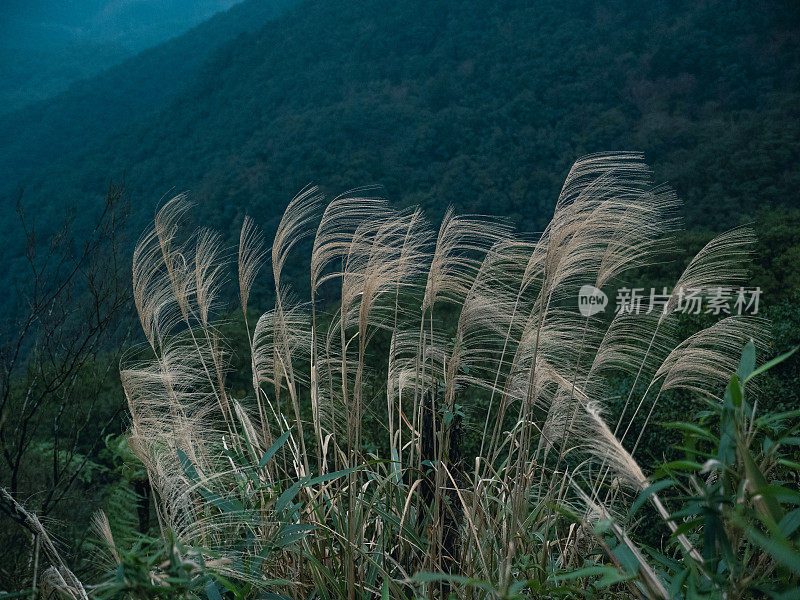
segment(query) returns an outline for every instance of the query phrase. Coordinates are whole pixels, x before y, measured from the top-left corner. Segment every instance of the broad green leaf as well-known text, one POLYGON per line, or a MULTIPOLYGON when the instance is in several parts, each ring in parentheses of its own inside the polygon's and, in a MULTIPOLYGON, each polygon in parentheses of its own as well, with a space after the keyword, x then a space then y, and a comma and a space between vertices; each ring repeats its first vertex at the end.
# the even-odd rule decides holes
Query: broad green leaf
POLYGON ((220 594, 216 584, 213 579, 209 577, 206 581, 205 589, 209 600, 223 600, 221 594, 220 594))
POLYGON ((613 519, 601 519, 596 522, 593 529, 595 533, 601 535, 607 532, 611 527, 613 523, 613 519))
POLYGON ((276 512, 281 512, 291 501, 296 495, 302 486, 304 482, 302 479, 295 482, 281 494, 275 504, 275 508, 276 512))
POLYGON ((296 523, 294 524, 290 524, 284 527, 281 531, 281 535, 285 535, 294 534, 300 532, 309 532, 315 530, 316 528, 315 526, 308 524, 296 523))
POLYGON ((259 467, 264 467, 268 464, 270 460, 277 452, 289 438, 291 434, 291 429, 285 432, 278 438, 275 441, 270 447, 264 454, 261 459, 259 463, 259 467))
POLYGON ((755 346, 753 341, 751 340, 744 346, 737 372, 737 374, 741 379, 745 379, 754 372, 756 359, 755 354, 755 346))
POLYGON ((747 536, 753 542, 771 555, 779 562, 795 573, 800 575, 800 553, 797 549, 792 547, 773 538, 766 536, 754 528, 750 527, 747 530, 747 536))
MULTIPOLYGON (((726 389, 724 397, 720 422, 720 431, 718 451, 718 461, 727 468, 734 463, 736 447, 736 408, 733 397, 733 388, 735 387, 740 390, 739 385, 738 377, 733 375, 729 384, 726 389)), ((739 396, 739 404, 741 404, 741 396, 739 396)))
POLYGON ((389 584, 389 580, 385 578, 384 578, 382 587, 381 596, 381 600, 389 600, 390 596, 389 584))
POLYGON ((753 371, 744 378, 745 383, 754 377, 768 370, 792 356, 800 347, 799 345, 789 351, 769 361, 753 371))
POLYGON ((800 506, 800 492, 793 489, 778 485, 766 485, 756 490, 755 493, 774 498, 779 502, 783 503, 796 505, 800 506))
POLYGON ((363 467, 358 466, 324 474, 311 479, 308 483, 308 485, 315 485, 321 483, 325 483, 332 480, 340 478, 356 471, 363 467))
POLYGON ((677 538, 678 535, 683 534, 690 532, 704 524, 705 519, 701 518, 697 518, 686 521, 681 522, 676 529, 671 535, 672 538, 677 538))
POLYGON ((177 447, 177 453, 183 469, 187 476, 197 482, 200 482, 200 478, 199 475, 191 461, 185 453, 184 451, 177 447))
POLYGON ((682 460, 678 460, 669 462, 659 467, 654 474, 656 478, 661 477, 671 471, 681 471, 698 472, 702 469, 702 465, 696 461, 682 460))
POLYGON ((666 428, 681 431, 692 434, 702 439, 708 440, 713 442, 717 442, 717 437, 713 435, 710 431, 693 423, 681 422, 671 422, 669 423, 663 423, 662 426, 666 428))
POLYGON ((612 552, 617 558, 627 574, 632 575, 636 573, 640 567, 640 563, 638 559, 630 549, 624 544, 619 544, 612 552))
POLYGON ((555 581, 560 581, 597 576, 601 576, 602 583, 597 583, 603 587, 630 579, 630 576, 620 573, 620 571, 614 567, 608 566, 592 566, 557 575, 552 579, 555 581))
POLYGON ((689 574, 690 570, 686 568, 673 577, 668 588, 669 598, 676 598, 680 596, 680 592, 686 579, 689 574))
MULTIPOLYGON (((759 490, 769 487, 766 479, 741 436, 737 436, 737 443, 745 468, 751 493, 758 494, 759 490)), ((757 500, 756 504, 763 516, 767 517, 773 524, 779 523, 785 514, 777 499, 772 495, 762 493, 757 500)))
POLYGON ((779 531, 787 538, 791 536, 800 526, 800 508, 787 513, 783 518, 778 525, 779 531))
POLYGON ((631 518, 636 512, 651 496, 672 485, 676 482, 670 479, 664 479, 666 480, 661 480, 654 483, 641 492, 631 507, 626 518, 631 518))
POLYGON ((737 375, 732 375, 729 385, 728 389, 732 400, 732 404, 735 408, 739 408, 742 404, 743 398, 743 394, 741 384, 741 378, 737 375))
POLYGON ((274 543, 273 546, 277 548, 285 548, 295 543, 303 538, 307 533, 316 529, 314 526, 306 524, 290 524, 283 528, 274 543))

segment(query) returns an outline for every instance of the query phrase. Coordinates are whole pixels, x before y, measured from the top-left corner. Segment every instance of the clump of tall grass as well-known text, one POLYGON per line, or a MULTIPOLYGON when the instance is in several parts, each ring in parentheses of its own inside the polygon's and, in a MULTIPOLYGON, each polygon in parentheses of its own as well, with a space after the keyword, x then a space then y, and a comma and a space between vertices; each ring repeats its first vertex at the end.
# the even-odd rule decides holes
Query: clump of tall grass
MULTIPOLYGON (((213 318, 224 281, 226 250, 219 235, 206 229, 184 234, 180 222, 191 206, 183 195, 165 204, 136 248, 133 261, 134 300, 153 358, 121 369, 131 416, 130 445, 147 468, 163 536, 212 560, 217 580, 237 598, 267 590, 291 597, 410 597, 414 594, 504 595, 534 582, 558 581, 552 574, 591 562, 620 564, 596 529, 606 522, 638 573, 619 576, 633 595, 666 599, 668 592, 649 560, 630 539, 624 514, 651 482, 637 461, 640 441, 662 396, 678 391, 687 399, 719 401, 747 340, 760 341, 763 324, 750 317, 726 317, 686 339, 677 338, 678 288, 707 289, 741 284, 752 233, 741 228, 713 239, 690 261, 664 308, 649 313, 584 316, 577 310, 577 290, 586 283, 599 287, 661 259, 677 226, 675 194, 654 184, 640 154, 610 153, 586 156, 573 165, 558 199, 551 222, 535 242, 515 234, 504 221, 447 211, 437 229, 417 209, 399 210, 363 189, 325 201, 315 188, 306 189, 288 205, 270 247, 250 217, 244 220, 238 251, 238 287, 249 342, 252 392, 236 398, 228 388, 229 352, 213 318), (310 246, 309 297, 301 302, 282 275, 289 256, 298 247, 310 246), (270 264, 275 305, 253 323, 250 293, 258 277, 267 277, 270 264), (623 373, 634 379, 619 415, 610 418, 610 377, 623 373), (480 448, 474 456, 463 448, 464 427, 478 428, 480 448)), ((656 492, 645 495, 669 532, 678 527, 656 492)), ((692 541, 679 531, 675 534, 686 561, 704 562, 692 541)))

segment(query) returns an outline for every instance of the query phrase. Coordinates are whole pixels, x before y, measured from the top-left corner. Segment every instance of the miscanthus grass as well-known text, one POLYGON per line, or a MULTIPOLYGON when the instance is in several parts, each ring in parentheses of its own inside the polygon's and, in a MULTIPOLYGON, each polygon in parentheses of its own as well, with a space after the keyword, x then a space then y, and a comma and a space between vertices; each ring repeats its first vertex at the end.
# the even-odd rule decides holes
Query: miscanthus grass
MULTIPOLYGON (((661 398, 677 392, 689 402, 718 402, 748 340, 761 344, 763 323, 748 317, 727 317, 683 340, 678 335, 679 290, 739 286, 753 235, 741 228, 711 240, 687 266, 665 306, 649 313, 583 316, 577 308, 577 290, 586 283, 599 288, 663 258, 677 224, 675 194, 654 184, 640 154, 607 152, 576 161, 561 190, 551 222, 536 241, 518 235, 502 220, 447 211, 439 224, 430 223, 419 209, 398 210, 366 188, 327 201, 312 187, 290 201, 270 246, 251 218, 244 219, 238 250, 238 290, 247 331, 252 390, 239 398, 226 386, 230 355, 215 318, 229 252, 215 231, 181 229, 191 204, 181 195, 166 203, 138 244, 133 259, 133 294, 151 359, 121 369, 131 420, 130 445, 147 470, 162 534, 176 548, 191 548, 212 573, 207 594, 252 598, 275 593, 292 598, 443 597, 449 593, 470 598, 513 595, 535 580, 566 592, 577 584, 556 574, 591 563, 621 570, 618 587, 637 597, 666 598, 669 592, 645 553, 631 541, 625 514, 652 482, 637 460, 643 435, 661 398), (309 296, 302 300, 282 277, 289 255, 308 247, 309 296), (253 283, 270 279, 276 302, 256 320, 250 300, 253 283), (610 414, 611 380, 623 373, 633 381, 616 415, 610 414), (477 453, 463 448, 466 426, 479 440, 477 453), (624 574, 619 548, 634 560, 636 575, 624 574), (613 554, 597 531, 599 522, 617 541, 613 554)), ((684 560, 704 561, 655 492, 645 495, 668 537, 671 529, 684 560)), ((114 553, 114 540, 100 516, 97 525, 114 553)))

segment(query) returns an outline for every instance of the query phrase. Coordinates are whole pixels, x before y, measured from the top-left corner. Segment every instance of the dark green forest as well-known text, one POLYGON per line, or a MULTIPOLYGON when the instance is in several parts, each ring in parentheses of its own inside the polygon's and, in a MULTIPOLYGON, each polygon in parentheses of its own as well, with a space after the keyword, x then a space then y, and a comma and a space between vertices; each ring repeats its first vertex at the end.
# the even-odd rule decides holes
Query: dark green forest
POLYGON ((187 83, 195 78, 205 62, 220 46, 233 43, 240 34, 257 31, 268 21, 281 13, 291 3, 277 0, 266 2, 250 2, 238 4, 227 11, 216 15, 191 30, 109 68, 93 78, 76 82, 66 91, 56 97, 1 116, 0 122, 2 190, 5 195, 25 188, 30 177, 40 177, 57 159, 82 156, 134 123, 145 120, 153 114, 165 109, 166 105, 187 83))
MULTIPOLYGON (((307 2, 257 31, 221 42, 267 18, 247 2, 200 29, 150 51, 52 101, 7 117, 0 127, 3 196, 8 207, 21 196, 23 205, 35 206, 40 224, 56 223, 66 207, 82 213, 98 206, 109 181, 124 181, 132 201, 134 230, 149 217, 160 198, 172 191, 190 191, 203 221, 226 224, 250 212, 270 231, 287 199, 311 181, 334 193, 365 184, 379 184, 397 204, 421 203, 435 217, 451 204, 459 210, 507 216, 524 232, 542 228, 564 175, 576 156, 611 148, 633 148, 644 151, 659 181, 670 182, 684 201, 683 217, 689 229, 722 231, 773 207, 797 208, 798 69, 797 8, 794 2, 776 3, 653 3, 646 10, 628 3, 449 3, 366 3, 307 2), (220 46, 207 57, 198 49, 220 46)), ((770 261, 774 266, 791 263, 791 248, 782 243, 770 261)), ((18 240, 16 222, 5 219, 5 238, 18 240)), ((781 221, 786 226, 798 219, 790 210, 781 221)))
MULTIPOLYGON (((147 477, 121 436, 128 426, 118 376, 119 360, 142 351, 129 295, 130 257, 137 238, 165 199, 186 190, 193 205, 190 221, 220 230, 232 254, 246 214, 271 238, 291 197, 312 182, 331 197, 361 185, 375 185, 394 207, 421 206, 433 222, 448 210, 502 217, 517 231, 528 235, 545 229, 569 168, 581 155, 610 150, 642 151, 657 183, 671 185, 681 200, 678 266, 653 265, 642 271, 643 281, 661 285, 671 279, 714 234, 747 224, 757 235, 749 281, 762 289, 761 315, 771 320, 771 341, 764 360, 800 345, 800 5, 795 1, 544 2, 427 0, 423 1, 246 0, 184 34, 130 58, 52 98, 0 116, 0 233, 5 243, 2 309, 4 375, 2 385, 0 486, 11 486, 53 530, 68 554, 78 556, 95 543, 84 526, 98 506, 144 532, 154 529, 155 517, 147 503, 147 477), (26 404, 25 390, 46 397, 66 384, 69 391, 42 405, 35 428, 18 433, 23 419, 7 411, 26 404), (30 316, 58 299, 77 308, 42 319, 30 316), (80 356, 74 345, 84 327, 90 327, 89 352, 80 356), (36 340, 61 329, 70 333, 42 344, 36 340), (77 441, 63 450, 55 431, 77 441), (76 269, 57 261, 60 252, 69 256, 76 269)), ((788 411, 800 406, 800 369, 796 357, 773 368, 762 381, 769 410, 788 411)), ((28 557, 16 551, 28 534, 8 526, 0 538, 0 591, 25 569, 28 557)), ((647 466, 672 457, 680 437, 652 428, 645 443, 647 466)), ((240 315, 231 313, 224 330, 232 339, 234 361, 244 366, 248 342, 240 315)), ((690 420, 678 404, 665 400, 653 422, 690 420)), ((289 259, 284 277, 303 288, 309 279, 304 264, 289 259)), ((267 308, 274 293, 257 282, 251 302, 254 311, 267 308)), ((237 392, 249 383, 232 379, 237 392)))
POLYGON ((31 0, 24 2, 6 2, 0 19, 0 113, 6 113, 52 97, 64 91, 74 82, 92 77, 134 55, 182 33, 235 4, 236 0, 168 0, 157 2, 143 2, 139 0, 85 0, 79 3, 48 0, 31 0))

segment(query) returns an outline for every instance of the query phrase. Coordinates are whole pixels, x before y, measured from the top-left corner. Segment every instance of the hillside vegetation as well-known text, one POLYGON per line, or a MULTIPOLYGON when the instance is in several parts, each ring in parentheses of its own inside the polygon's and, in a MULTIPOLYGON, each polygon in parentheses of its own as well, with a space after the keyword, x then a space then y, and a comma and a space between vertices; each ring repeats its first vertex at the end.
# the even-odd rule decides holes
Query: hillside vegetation
POLYGON ((76 3, 57 0, 30 0, 25 2, 7 2, 0 17, 0 113, 5 113, 53 96, 63 91, 73 82, 90 77, 140 51, 176 36, 220 11, 228 8, 238 0, 170 0, 155 2, 143 2, 139 0, 95 0, 76 3))
MULTIPOLYGON (((130 489, 128 507, 111 504, 93 517, 97 561, 74 575, 37 521, 19 519, 43 545, 43 587, 71 600, 97 598, 397 598, 529 599, 547 597, 742 598, 791 592, 800 574, 800 496, 790 485, 797 473, 798 411, 765 411, 752 381, 789 355, 757 368, 767 335, 762 319, 749 315, 723 317, 687 336, 681 330, 681 288, 708 290, 742 283, 752 232, 742 227, 715 237, 691 260, 660 309, 646 314, 621 311, 611 318, 581 315, 574 302, 575 282, 605 283, 660 256, 677 199, 669 189, 652 185, 650 172, 635 152, 586 155, 570 169, 548 228, 534 243, 520 239, 498 220, 447 212, 436 228, 419 209, 394 210, 381 198, 351 193, 326 201, 316 188, 306 188, 288 205, 271 246, 249 217, 240 230, 236 279, 247 341, 247 364, 234 367, 217 312, 227 256, 220 235, 208 228, 186 231, 184 217, 193 208, 183 195, 166 202, 137 244, 132 265, 133 296, 146 343, 136 360, 123 359, 120 372, 131 422, 124 440, 150 487, 143 498, 130 489), (683 457, 653 470, 639 462, 642 440, 657 406, 671 398, 699 420, 666 424, 684 435, 683 457), (303 238, 311 239, 309 298, 300 302, 281 274, 303 238), (255 282, 267 276, 275 286, 275 304, 257 318, 250 293, 255 282), (614 411, 617 376, 636 374, 621 411, 614 411), (317 301, 324 287, 340 300, 329 312, 317 301), (157 524, 132 517, 152 500, 157 524)), ((21 508, 1 489, 0 508, 21 508)))
MULTIPOLYGON (((771 206, 797 206, 800 55, 797 28, 800 12, 794 2, 773 3, 768 10, 753 2, 720 7, 717 2, 631 4, 482 2, 464 4, 451 1, 357 3, 311 0, 253 32, 253 27, 277 12, 277 4, 257 9, 247 2, 177 40, 153 50, 43 106, 13 116, 0 128, 2 177, 9 202, 22 187, 25 202, 37 205, 43 223, 68 205, 83 211, 99 204, 109 179, 126 182, 134 210, 132 223, 141 228, 158 200, 171 189, 191 190, 201 220, 228 228, 248 210, 271 233, 286 199, 311 180, 336 193, 367 181, 384 186, 388 197, 402 205, 415 203, 440 216, 449 204, 461 210, 508 216, 523 230, 541 230, 569 165, 581 154, 613 148, 635 148, 646 153, 658 180, 671 182, 685 202, 683 212, 688 228, 725 229, 771 206)), ((4 235, 15 238, 13 226, 4 235)))
MULTIPOLYGON (((162 110, 170 99, 195 77, 203 64, 220 46, 229 43, 242 33, 256 31, 292 2, 280 0, 251 1, 235 5, 227 11, 218 14, 182 35, 142 52, 88 80, 77 82, 60 95, 16 111, 0 115, 0 193, 13 195, 12 191, 27 186, 28 179, 50 173, 53 162, 76 160, 99 146, 130 125, 148 117, 154 111, 162 110)), ((75 199, 73 190, 70 197, 55 203, 58 208, 75 199)), ((113 171, 105 171, 100 178, 109 177, 113 171)))
POLYGON ((800 360, 784 358, 800 341, 800 171, 800 10, 795 2, 598 3, 314 0, 267 3, 248 0, 182 36, 0 122, 0 233, 5 241, 0 356, 0 587, 27 595, 54 589, 71 598, 243 598, 273 594, 353 599, 358 586, 382 598, 554 596, 739 597, 790 592, 800 574, 797 446, 800 360), (761 312, 751 317, 688 314, 579 317, 576 289, 592 282, 613 297, 615 285, 761 286, 761 312))

